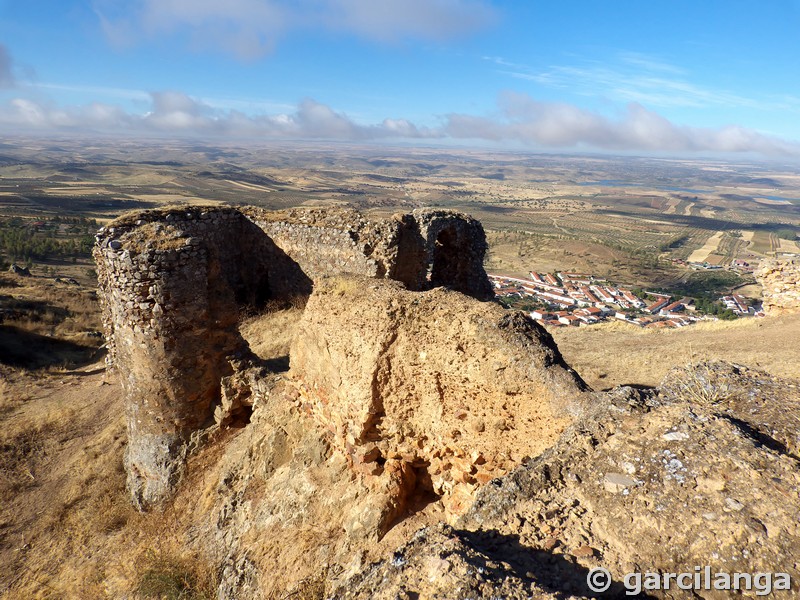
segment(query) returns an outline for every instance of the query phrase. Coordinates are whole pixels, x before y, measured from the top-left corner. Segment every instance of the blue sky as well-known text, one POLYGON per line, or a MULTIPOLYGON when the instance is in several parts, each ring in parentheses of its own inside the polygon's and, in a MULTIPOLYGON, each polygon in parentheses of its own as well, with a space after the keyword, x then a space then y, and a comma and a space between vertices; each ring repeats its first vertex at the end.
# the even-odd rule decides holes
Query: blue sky
POLYGON ((535 150, 579 150, 687 155, 710 154, 800 156, 800 0, 604 2, 576 0, 572 2, 457 0, 0 0, 0 130, 212 137, 226 139, 315 139, 472 145, 535 150))

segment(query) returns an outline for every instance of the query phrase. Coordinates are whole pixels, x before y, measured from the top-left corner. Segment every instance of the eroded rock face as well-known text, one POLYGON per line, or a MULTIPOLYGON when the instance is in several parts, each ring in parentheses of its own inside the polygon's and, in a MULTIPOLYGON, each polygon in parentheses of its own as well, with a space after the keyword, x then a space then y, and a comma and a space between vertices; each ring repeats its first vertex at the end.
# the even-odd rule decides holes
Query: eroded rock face
POLYGON ((800 259, 778 260, 765 261, 754 274, 763 289, 762 294, 764 311, 770 315, 776 315, 800 312, 800 259))
POLYGON ((444 211, 402 215, 382 221, 370 221, 355 211, 344 209, 299 209, 275 213, 258 209, 194 207, 151 211, 125 216, 99 232, 95 253, 110 365, 121 372, 127 400, 129 443, 125 461, 134 504, 144 509, 167 496, 181 475, 185 455, 193 443, 192 436, 213 422, 228 419, 231 411, 240 410, 253 394, 242 387, 249 379, 235 376, 237 371, 247 370, 254 360, 238 331, 239 312, 246 307, 259 308, 269 301, 309 296, 314 281, 326 275, 346 273, 376 278, 393 278, 418 291, 432 286, 425 274, 437 272, 436 285, 446 284, 484 299, 492 292, 481 264, 486 242, 480 224, 464 216, 444 211), (445 250, 427 247, 439 242, 426 232, 431 229, 456 232, 445 250), (450 267, 457 260, 451 253, 470 257, 467 266, 450 267))
MULTIPOLYGON (((388 470, 397 470, 401 495, 425 490, 442 497, 449 514, 457 515, 465 512, 478 488, 550 446, 589 396, 584 382, 564 363, 550 335, 540 326, 521 313, 509 313, 496 304, 481 303, 456 292, 440 289, 413 294, 393 282, 338 278, 319 282, 307 306, 292 348, 290 377, 299 385, 301 406, 330 429, 337 444, 360 473, 380 475, 388 470)), ((396 501, 399 512, 403 510, 405 497, 396 501)))
MULTIPOLYGON (((259 598, 299 591, 313 585, 339 597, 394 597, 394 589, 370 563, 385 557, 388 549, 408 541, 422 523, 453 520, 469 508, 476 492, 553 444, 562 430, 596 398, 564 363, 549 334, 527 317, 446 289, 412 293, 398 282, 368 278, 337 277, 318 280, 299 323, 291 350, 291 369, 256 395, 252 422, 228 444, 215 472, 203 477, 210 514, 200 528, 222 561, 220 598, 259 598)), ((426 588, 454 598, 453 593, 478 591, 513 598, 513 591, 526 590, 505 565, 496 564, 486 576, 477 577, 473 569, 491 559, 474 544, 472 534, 453 541, 447 528, 435 528, 414 537, 403 558, 388 564, 396 582, 412 583, 413 569, 426 568, 412 584, 423 584, 431 576, 443 576, 426 588), (419 549, 440 547, 450 553, 436 560, 412 556, 419 549)))
POLYGON ((503 543, 514 545, 508 540, 498 539, 492 545, 492 540, 470 532, 456 530, 444 524, 419 530, 410 541, 383 560, 368 566, 335 589, 330 596, 342 600, 387 600, 419 598, 455 599, 470 598, 514 599, 547 597, 547 592, 530 581, 512 565, 493 556, 492 549, 503 543))
MULTIPOLYGON (((218 497, 225 499, 203 523, 216 523, 227 555, 221 598, 259 598, 306 589, 312 581, 323 597, 356 599, 385 598, 598 598, 587 586, 587 575, 595 566, 609 569, 614 582, 606 597, 627 597, 623 576, 631 572, 682 573, 702 564, 726 573, 788 572, 794 588, 775 597, 796 597, 799 581, 796 552, 800 539, 800 474, 796 420, 800 397, 796 382, 778 380, 762 372, 724 363, 709 363, 673 370, 657 391, 622 387, 600 395, 547 451, 478 489, 473 505, 449 526, 441 524, 401 529, 415 518, 410 514, 378 543, 369 532, 380 525, 390 493, 388 474, 359 472, 323 419, 317 418, 301 394, 294 403, 278 401, 297 386, 287 379, 270 392, 269 399, 255 414, 254 425, 230 445, 218 479, 218 497)), ((675 589, 647 592, 647 597, 724 599, 732 595, 724 591, 675 589)))
MULTIPOLYGON (((609 569, 616 583, 611 592, 623 596, 623 576, 631 572, 691 573, 697 565, 728 573, 786 572, 792 576, 794 595, 800 582, 795 550, 800 542, 800 477, 796 415, 800 402, 797 386, 793 382, 776 380, 765 373, 726 363, 706 363, 673 370, 656 393, 623 388, 608 395, 608 402, 567 431, 557 444, 537 459, 503 479, 502 484, 485 489, 459 525, 473 531, 497 530, 500 535, 513 535, 528 551, 522 568, 534 574, 533 582, 546 588, 568 589, 580 597, 595 596, 586 586, 584 574, 596 565, 609 569), (574 562, 560 570, 546 567, 559 563, 558 557, 568 557, 574 562)), ((707 590, 686 591, 654 592, 655 597, 680 598, 729 598, 730 592, 707 590)))

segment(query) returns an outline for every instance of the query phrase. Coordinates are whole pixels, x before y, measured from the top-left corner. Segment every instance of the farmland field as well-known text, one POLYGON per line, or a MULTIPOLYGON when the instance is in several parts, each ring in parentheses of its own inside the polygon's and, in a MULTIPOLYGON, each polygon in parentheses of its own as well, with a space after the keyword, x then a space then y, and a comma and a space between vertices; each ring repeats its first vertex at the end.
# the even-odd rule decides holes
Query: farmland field
POLYGON ((796 166, 730 162, 541 155, 516 152, 488 152, 430 148, 406 149, 338 144, 281 144, 242 146, 194 142, 98 141, 88 144, 66 140, 6 139, 0 146, 0 218, 39 219, 55 215, 85 218, 103 223, 124 212, 171 204, 252 204, 276 210, 293 206, 347 205, 382 217, 423 207, 443 207, 471 214, 483 222, 490 245, 487 268, 524 276, 528 270, 577 269, 627 284, 668 286, 685 281, 691 271, 677 261, 694 261, 727 267, 737 258, 753 262, 781 253, 799 252, 793 237, 800 226, 800 176, 796 166))

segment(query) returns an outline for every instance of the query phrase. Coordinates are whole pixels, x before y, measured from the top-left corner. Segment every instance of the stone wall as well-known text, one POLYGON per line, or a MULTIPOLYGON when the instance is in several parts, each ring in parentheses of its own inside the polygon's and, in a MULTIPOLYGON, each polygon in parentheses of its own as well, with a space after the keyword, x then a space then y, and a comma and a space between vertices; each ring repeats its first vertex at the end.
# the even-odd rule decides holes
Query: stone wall
POLYGON ((400 220, 370 221, 353 209, 292 209, 284 211, 268 211, 251 208, 245 210, 248 217, 255 223, 280 247, 296 261, 310 278, 315 279, 337 273, 349 273, 372 277, 387 277, 398 260, 400 220))
POLYGON ((231 360, 242 360, 250 354, 238 331, 239 311, 242 306, 260 306, 274 294, 285 295, 310 291, 310 280, 268 237, 237 211, 230 209, 207 210, 190 209, 163 213, 144 213, 133 220, 119 222, 101 233, 95 252, 110 364, 119 367, 126 398, 129 443, 126 451, 127 483, 137 506, 146 507, 163 496, 181 475, 182 459, 192 434, 211 423, 215 403, 219 400, 221 378, 232 374, 231 360))
POLYGON ((135 503, 144 509, 167 495, 181 475, 185 456, 194 434, 213 422, 214 412, 224 395, 222 388, 238 368, 243 370, 254 361, 237 328, 241 309, 310 294, 314 281, 329 275, 344 274, 397 279, 415 291, 445 284, 481 299, 490 298, 491 288, 481 264, 486 245, 479 222, 447 211, 425 211, 374 222, 349 209, 297 209, 275 213, 256 208, 191 207, 148 211, 123 217, 99 231, 95 251, 108 349, 108 365, 120 371, 126 396, 129 441, 126 457, 129 488, 135 503))
POLYGON ((764 310, 768 315, 775 315, 800 312, 800 259, 791 259, 787 260, 775 260, 765 261, 754 274, 763 289, 762 294, 764 310))
POLYGON ((488 299, 494 296, 493 289, 484 271, 483 260, 488 247, 483 228, 480 222, 466 215, 443 210, 417 210, 412 213, 424 242, 427 253, 426 261, 429 269, 429 286, 420 285, 419 289, 430 287, 446 286, 479 299, 488 299))

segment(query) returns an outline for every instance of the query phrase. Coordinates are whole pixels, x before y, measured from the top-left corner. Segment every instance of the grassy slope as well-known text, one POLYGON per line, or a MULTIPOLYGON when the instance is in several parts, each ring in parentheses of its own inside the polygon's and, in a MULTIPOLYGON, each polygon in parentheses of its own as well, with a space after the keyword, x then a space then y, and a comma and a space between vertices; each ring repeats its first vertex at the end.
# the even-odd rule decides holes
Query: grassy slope
POLYGON ((800 315, 757 319, 743 319, 727 322, 710 322, 673 330, 658 330, 644 329, 618 322, 583 328, 559 328, 551 332, 567 362, 577 370, 593 388, 602 389, 624 384, 656 385, 671 367, 707 359, 720 359, 762 369, 776 376, 800 379, 800 347, 791 340, 800 339, 800 315))

